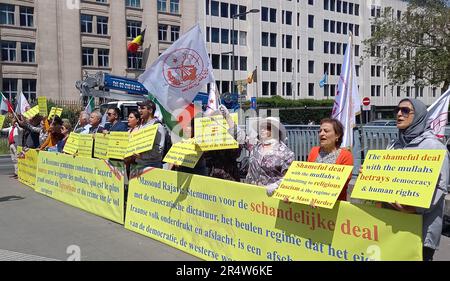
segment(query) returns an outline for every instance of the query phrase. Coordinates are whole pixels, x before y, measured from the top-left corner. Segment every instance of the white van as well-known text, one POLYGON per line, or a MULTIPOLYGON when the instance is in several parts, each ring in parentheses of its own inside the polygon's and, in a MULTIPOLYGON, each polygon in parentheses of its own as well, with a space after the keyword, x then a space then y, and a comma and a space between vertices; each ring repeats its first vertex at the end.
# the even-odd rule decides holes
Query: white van
MULTIPOLYGON (((138 111, 138 107, 137 103, 142 101, 113 101, 115 102, 111 102, 104 104, 100 105, 100 110, 102 114, 102 115, 106 112, 108 108, 113 107, 113 106, 119 108, 121 112, 120 120, 123 122, 127 123, 129 114, 134 111, 138 111)), ((158 107, 155 114, 155 118, 156 117, 162 121, 163 121, 162 116, 158 107)))

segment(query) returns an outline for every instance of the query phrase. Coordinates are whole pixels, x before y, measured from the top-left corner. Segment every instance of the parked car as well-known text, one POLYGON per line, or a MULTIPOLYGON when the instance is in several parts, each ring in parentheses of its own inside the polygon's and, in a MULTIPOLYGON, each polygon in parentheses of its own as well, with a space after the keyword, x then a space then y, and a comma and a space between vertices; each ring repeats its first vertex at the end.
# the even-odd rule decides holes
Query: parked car
POLYGON ((397 125, 396 120, 391 120, 385 119, 387 120, 378 120, 372 121, 366 124, 366 126, 395 126, 397 125))

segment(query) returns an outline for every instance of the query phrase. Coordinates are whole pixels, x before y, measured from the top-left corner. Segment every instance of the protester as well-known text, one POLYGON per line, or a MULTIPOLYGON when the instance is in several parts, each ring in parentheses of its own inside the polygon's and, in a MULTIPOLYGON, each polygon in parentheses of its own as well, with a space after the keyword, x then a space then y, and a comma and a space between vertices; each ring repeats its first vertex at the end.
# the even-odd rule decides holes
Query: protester
POLYGON ((137 132, 141 123, 141 117, 140 113, 136 111, 131 111, 128 117, 128 125, 129 129, 128 132, 130 133, 137 132))
POLYGON ((57 116, 55 116, 50 125, 49 131, 49 135, 47 139, 39 148, 39 150, 47 150, 50 148, 55 148, 58 142, 65 138, 62 132, 63 122, 61 118, 57 116))
MULTIPOLYGON (((447 151, 446 147, 441 143, 427 123, 427 108, 420 100, 407 98, 400 101, 395 111, 397 119, 397 127, 399 130, 398 139, 396 139, 389 145, 388 149, 406 149, 443 150, 447 151)), ((430 208, 423 208, 401 205, 396 202, 388 205, 384 204, 382 206, 393 208, 401 212, 421 214, 423 218, 422 230, 423 236, 423 261, 432 261, 435 251, 439 247, 443 221, 443 216, 445 200, 445 196, 448 192, 447 189, 449 177, 449 160, 447 152, 442 166, 437 184, 434 188, 434 193, 430 208)))
POLYGON ((89 115, 87 112, 84 111, 80 113, 79 117, 78 126, 75 131, 75 133, 85 134, 89 134, 89 130, 91 126, 89 123, 90 116, 89 115))
POLYGON ((18 123, 19 125, 23 130, 22 140, 20 144, 25 149, 29 148, 32 149, 38 148, 40 145, 39 137, 40 133, 39 134, 40 130, 36 131, 32 130, 31 127, 35 127, 38 127, 42 119, 42 116, 38 115, 37 115, 32 118, 28 120, 21 115, 18 115, 18 123), (27 126, 27 124, 31 125, 32 126, 27 126))
MULTIPOLYGON (((247 176, 245 181, 247 183, 266 187, 268 195, 272 195, 278 187, 287 171, 290 165, 295 160, 295 155, 286 145, 286 128, 276 118, 271 117, 261 120, 258 130, 259 132, 259 138, 256 146, 250 146, 247 140, 244 146, 250 150, 249 167, 247 176)), ((231 127, 237 126, 231 120, 228 110, 222 104, 219 108, 231 127)), ((237 133, 239 141, 242 142, 242 134, 237 133)))
MULTIPOLYGON (((319 138, 320 146, 313 147, 309 154, 307 161, 311 162, 328 164, 347 165, 353 166, 353 158, 352 154, 349 150, 340 147, 342 143, 344 135, 344 128, 339 120, 326 118, 321 120, 319 132, 319 138)), ((346 201, 348 185, 351 179, 351 174, 338 198, 338 200, 346 201)))
POLYGON ((8 135, 8 142, 10 150, 11 159, 14 165, 14 173, 13 178, 17 179, 18 175, 18 162, 17 147, 22 138, 23 129, 21 128, 17 125, 17 120, 13 119, 11 126, 7 128, 1 129, 2 133, 4 133, 8 135))
POLYGON ((64 151, 64 147, 70 135, 70 133, 72 129, 72 125, 71 125, 69 120, 65 120, 64 119, 61 133, 63 134, 64 138, 57 143, 57 150, 60 154, 61 153, 64 151))
POLYGON ((139 126, 139 130, 146 128, 157 123, 158 127, 153 146, 152 150, 131 157, 125 160, 129 163, 134 163, 138 164, 139 168, 146 167, 163 168, 162 162, 165 140, 165 129, 160 120, 154 116, 156 109, 156 104, 149 100, 145 100, 145 101, 137 103, 139 107, 139 112, 141 115, 141 125, 139 126))
POLYGON ((90 116, 89 121, 91 126, 89 129, 89 134, 94 134, 98 132, 102 132, 103 131, 103 127, 101 125, 102 115, 99 111, 95 111, 90 114, 90 116))
POLYGON ((127 132, 128 128, 126 124, 122 123, 120 120, 120 109, 116 107, 112 107, 108 109, 107 114, 107 121, 110 122, 106 124, 103 133, 116 132, 127 132))

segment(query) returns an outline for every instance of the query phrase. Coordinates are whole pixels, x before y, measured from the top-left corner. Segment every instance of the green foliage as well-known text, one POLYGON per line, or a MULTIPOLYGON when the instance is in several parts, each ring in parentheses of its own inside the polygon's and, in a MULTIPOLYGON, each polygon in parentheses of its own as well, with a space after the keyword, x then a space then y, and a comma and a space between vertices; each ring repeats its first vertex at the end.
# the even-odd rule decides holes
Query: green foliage
POLYGON ((0 141, 0 155, 10 154, 8 153, 10 152, 9 149, 8 140, 5 138, 1 138, 0 141))
POLYGON ((408 5, 407 11, 398 19, 394 9, 390 8, 385 9, 381 16, 372 20, 373 30, 371 38, 363 41, 365 48, 365 59, 376 56, 376 46, 381 46, 380 56, 375 58, 378 64, 387 65, 388 77, 393 84, 402 84, 411 81, 418 87, 430 85, 437 86, 443 86, 446 90, 450 84, 450 9, 445 0, 412 0, 408 5))

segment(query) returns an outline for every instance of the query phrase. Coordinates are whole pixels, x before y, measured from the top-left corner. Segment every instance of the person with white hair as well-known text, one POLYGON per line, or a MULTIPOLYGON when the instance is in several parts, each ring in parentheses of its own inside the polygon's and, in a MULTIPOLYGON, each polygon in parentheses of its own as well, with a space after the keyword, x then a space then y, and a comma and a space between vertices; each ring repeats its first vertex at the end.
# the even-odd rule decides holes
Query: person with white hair
POLYGON ((91 126, 89 123, 90 116, 87 112, 83 111, 82 111, 79 116, 79 120, 78 125, 75 131, 75 133, 85 134, 89 134, 89 130, 91 126))
POLYGON ((104 128, 101 126, 100 126, 102 118, 102 113, 101 115, 100 111, 95 111, 90 114, 89 123, 91 126, 89 129, 89 134, 94 134, 98 132, 103 132, 104 128))

